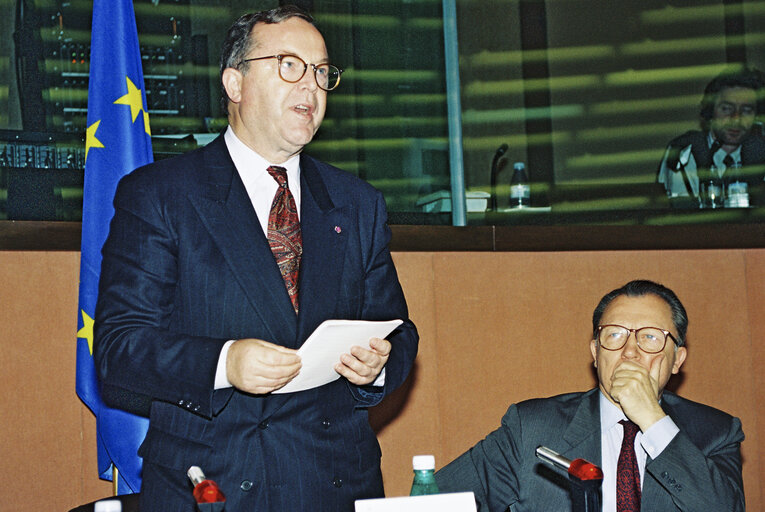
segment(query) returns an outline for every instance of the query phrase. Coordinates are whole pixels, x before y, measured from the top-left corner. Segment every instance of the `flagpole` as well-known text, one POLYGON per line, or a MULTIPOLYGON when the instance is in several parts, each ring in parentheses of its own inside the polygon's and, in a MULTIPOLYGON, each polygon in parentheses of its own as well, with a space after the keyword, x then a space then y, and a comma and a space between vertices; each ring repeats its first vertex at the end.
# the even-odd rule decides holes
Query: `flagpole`
POLYGON ((115 464, 114 466, 113 464, 113 476, 112 481, 113 495, 118 497, 119 493, 119 488, 118 484, 119 476, 119 471, 115 464))

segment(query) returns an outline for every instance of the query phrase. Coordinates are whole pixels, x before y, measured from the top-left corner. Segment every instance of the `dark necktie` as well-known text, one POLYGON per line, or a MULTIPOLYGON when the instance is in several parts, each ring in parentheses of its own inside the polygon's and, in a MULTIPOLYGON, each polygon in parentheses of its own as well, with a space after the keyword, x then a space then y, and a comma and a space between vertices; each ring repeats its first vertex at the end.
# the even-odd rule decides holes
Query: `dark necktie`
POLYGON ((738 174, 738 169, 735 168, 736 163, 729 153, 723 158, 723 163, 725 167, 724 176, 724 180, 726 183, 732 181, 736 181, 737 176, 734 175, 738 174))
POLYGON ((267 237, 273 254, 278 265, 294 309, 298 313, 298 286, 299 266, 302 253, 302 238, 295 200, 288 186, 286 168, 271 165, 267 170, 272 177, 276 180, 279 186, 273 200, 269 216, 267 237))
POLYGON ((640 483, 640 474, 634 447, 635 439, 640 427, 628 420, 623 420, 619 423, 623 425, 624 433, 622 445, 617 465, 616 494, 616 508, 617 512, 640 512, 640 507, 641 490, 640 483))

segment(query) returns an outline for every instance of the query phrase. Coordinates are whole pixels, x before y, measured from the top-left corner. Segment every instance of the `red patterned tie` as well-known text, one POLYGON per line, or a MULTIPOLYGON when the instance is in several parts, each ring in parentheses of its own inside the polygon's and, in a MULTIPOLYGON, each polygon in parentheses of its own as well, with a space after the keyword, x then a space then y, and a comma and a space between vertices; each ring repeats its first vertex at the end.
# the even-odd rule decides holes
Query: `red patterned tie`
POLYGON ((279 186, 273 200, 269 216, 267 238, 285 283, 290 298, 296 313, 298 312, 298 281, 300 260, 302 253, 302 240, 299 220, 295 200, 288 186, 286 168, 271 165, 267 170, 272 177, 276 180, 279 186))
POLYGON ((622 445, 617 465, 616 500, 617 512, 640 512, 640 501, 641 497, 640 474, 634 447, 635 439, 640 427, 628 420, 623 420, 619 422, 623 425, 624 433, 622 445))

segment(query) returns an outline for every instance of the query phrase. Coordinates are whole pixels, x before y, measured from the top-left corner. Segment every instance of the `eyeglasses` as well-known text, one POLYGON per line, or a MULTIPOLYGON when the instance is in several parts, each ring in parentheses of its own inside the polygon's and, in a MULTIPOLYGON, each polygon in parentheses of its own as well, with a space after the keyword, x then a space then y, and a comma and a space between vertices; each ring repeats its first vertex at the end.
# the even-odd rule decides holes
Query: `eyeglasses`
POLYGON ((636 329, 630 329, 619 325, 611 324, 597 326, 598 334, 597 338, 600 345, 603 349, 614 351, 623 348, 626 344, 631 333, 634 333, 639 348, 646 353, 660 353, 664 348, 669 337, 673 342, 677 345, 677 340, 669 331, 654 327, 644 327, 636 329))
POLYGON ((281 79, 289 83, 296 83, 302 79, 309 65, 313 68, 315 81, 320 88, 326 91, 330 91, 334 89, 339 85, 341 75, 344 71, 328 63, 318 64, 308 64, 299 57, 294 55, 286 54, 276 55, 245 59, 240 62, 239 66, 247 62, 269 59, 276 59, 279 61, 278 72, 281 79))

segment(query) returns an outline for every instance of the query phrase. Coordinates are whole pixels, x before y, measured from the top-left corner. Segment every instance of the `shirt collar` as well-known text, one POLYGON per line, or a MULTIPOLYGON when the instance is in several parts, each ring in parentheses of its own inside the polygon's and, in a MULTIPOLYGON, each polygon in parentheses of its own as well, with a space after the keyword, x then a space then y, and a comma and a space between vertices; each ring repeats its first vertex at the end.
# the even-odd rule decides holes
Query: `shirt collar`
POLYGON ((611 402, 602 391, 599 392, 600 420, 601 432, 606 432, 615 426, 622 420, 627 419, 626 416, 621 409, 611 402))
MULTIPOLYGON (((739 144, 736 149, 732 152, 730 154, 734 161, 740 162, 741 158, 740 159, 741 147, 743 147, 739 144)), ((711 148, 715 141, 715 138, 710 130, 707 134, 708 147, 711 148)), ((717 152, 724 151, 721 147, 717 152)))
MULTIPOLYGON (((259 154, 250 148, 236 136, 230 125, 224 135, 224 139, 235 166, 242 176, 249 169, 262 169, 263 173, 267 174, 266 169, 273 164, 269 162, 259 154)), ((288 175, 297 174, 299 177, 299 170, 300 154, 295 154, 286 161, 278 165, 287 169, 288 175)))

